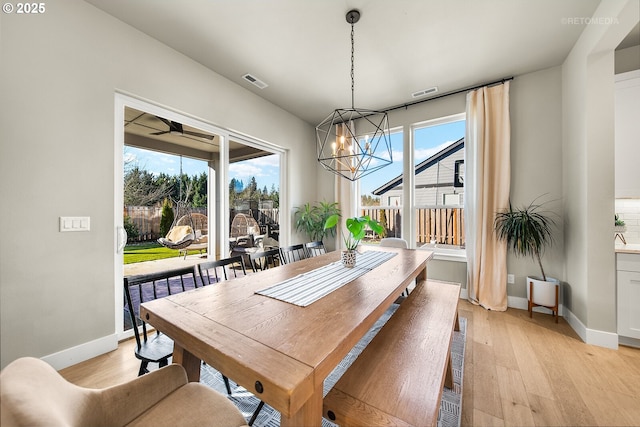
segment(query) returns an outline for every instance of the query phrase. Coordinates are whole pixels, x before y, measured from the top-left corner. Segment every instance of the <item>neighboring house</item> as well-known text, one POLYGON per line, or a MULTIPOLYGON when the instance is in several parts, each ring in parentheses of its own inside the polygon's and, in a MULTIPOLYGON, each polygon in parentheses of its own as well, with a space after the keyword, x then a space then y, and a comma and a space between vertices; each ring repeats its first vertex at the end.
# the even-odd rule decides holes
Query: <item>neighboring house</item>
MULTIPOLYGON (((418 164, 415 168, 415 206, 463 206, 464 180, 464 137, 444 149, 418 164)), ((403 176, 399 175, 373 191, 373 195, 380 196, 381 206, 388 206, 393 207, 402 205, 403 176)))

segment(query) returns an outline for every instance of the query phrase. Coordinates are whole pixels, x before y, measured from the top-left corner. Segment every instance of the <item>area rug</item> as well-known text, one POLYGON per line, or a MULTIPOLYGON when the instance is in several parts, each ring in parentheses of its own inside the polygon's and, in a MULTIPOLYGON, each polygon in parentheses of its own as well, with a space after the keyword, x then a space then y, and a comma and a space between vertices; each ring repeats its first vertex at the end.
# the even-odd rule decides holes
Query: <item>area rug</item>
MULTIPOLYGON (((460 331, 454 333, 452 345, 452 360, 454 379, 453 389, 445 388, 442 396, 438 423, 438 427, 460 427, 460 421, 466 330, 466 318, 459 318, 460 331)), ((341 376, 368 344, 400 305, 394 304, 376 323, 372 329, 364 336, 326 379, 324 385, 324 396, 335 385, 341 376)), ((229 398, 240 410, 248 422, 259 403, 259 399, 244 388, 230 381, 232 392, 229 398)), ((227 396, 227 392, 221 374, 213 368, 203 364, 201 371, 201 382, 227 396)), ((280 413, 267 404, 265 404, 254 423, 254 427, 278 427, 280 423, 280 413)), ((337 427, 331 421, 323 419, 323 427, 337 427)))

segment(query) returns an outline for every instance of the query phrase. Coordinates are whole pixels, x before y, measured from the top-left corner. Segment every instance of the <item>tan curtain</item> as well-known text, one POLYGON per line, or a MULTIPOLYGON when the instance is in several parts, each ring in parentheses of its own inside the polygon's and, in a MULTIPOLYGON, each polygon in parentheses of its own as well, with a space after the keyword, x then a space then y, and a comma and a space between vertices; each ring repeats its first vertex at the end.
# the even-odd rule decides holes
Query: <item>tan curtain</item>
POLYGON ((506 243, 497 240, 493 225, 496 212, 508 206, 510 186, 510 129, 509 106, 509 82, 497 86, 485 87, 469 92, 467 97, 465 149, 465 217, 467 265, 467 287, 470 301, 492 310, 503 311, 507 310, 507 294, 506 243))

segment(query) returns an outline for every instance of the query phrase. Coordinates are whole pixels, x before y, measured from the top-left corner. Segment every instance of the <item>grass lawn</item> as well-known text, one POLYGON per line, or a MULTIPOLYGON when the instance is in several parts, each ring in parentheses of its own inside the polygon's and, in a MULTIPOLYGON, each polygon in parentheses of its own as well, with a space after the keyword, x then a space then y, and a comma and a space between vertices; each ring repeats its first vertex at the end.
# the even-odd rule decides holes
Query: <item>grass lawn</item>
MULTIPOLYGON (((124 264, 128 264, 149 261, 168 258, 179 257, 179 251, 175 249, 170 249, 163 246, 158 243, 151 242, 149 243, 144 243, 124 246, 124 264)), ((201 253, 197 250, 193 251, 188 251, 188 254, 196 254, 201 253)))

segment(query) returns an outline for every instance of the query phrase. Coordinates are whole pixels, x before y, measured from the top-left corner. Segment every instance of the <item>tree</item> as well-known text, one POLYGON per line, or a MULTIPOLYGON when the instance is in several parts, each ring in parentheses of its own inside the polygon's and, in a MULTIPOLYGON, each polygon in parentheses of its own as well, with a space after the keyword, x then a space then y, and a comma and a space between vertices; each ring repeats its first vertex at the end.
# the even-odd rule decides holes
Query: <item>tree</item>
POLYGON ((151 173, 134 165, 124 176, 124 204, 136 206, 153 206, 171 195, 171 188, 168 182, 156 179, 151 173))
POLYGON ((206 173, 201 173, 200 175, 192 177, 191 180, 193 183, 193 192, 192 207, 207 207, 207 183, 208 179, 206 173))
POLYGON ((137 226, 132 220, 130 216, 126 215, 124 217, 124 227, 127 234, 127 240, 134 239, 138 237, 139 235, 139 231, 137 226))
POLYGON ((277 188, 276 190, 275 184, 272 184, 270 192, 268 198, 273 201, 273 205, 275 209, 279 207, 279 192, 277 188))
POLYGON ((380 206, 380 198, 378 197, 373 197, 369 195, 361 195, 361 205, 364 206, 380 206))
POLYGON ((169 198, 165 198, 163 202, 162 209, 160 225, 160 233, 162 236, 166 236, 171 228, 174 220, 174 214, 171 202, 169 198))
POLYGON ((387 219, 386 212, 383 208, 380 212, 380 224, 385 230, 389 231, 388 223, 387 219))

